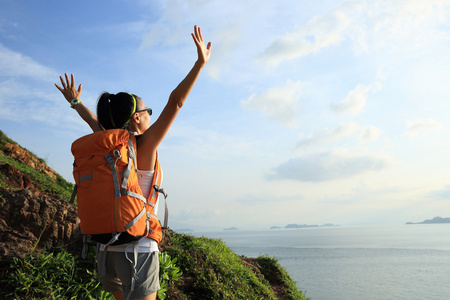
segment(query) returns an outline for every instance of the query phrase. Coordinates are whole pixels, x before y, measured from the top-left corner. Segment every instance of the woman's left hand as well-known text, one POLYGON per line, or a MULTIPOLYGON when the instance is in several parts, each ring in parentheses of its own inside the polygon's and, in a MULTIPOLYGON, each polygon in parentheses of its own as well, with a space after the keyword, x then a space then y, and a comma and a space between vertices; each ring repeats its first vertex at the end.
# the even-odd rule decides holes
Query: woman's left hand
POLYGON ((211 53, 211 47, 212 45, 210 41, 205 47, 205 43, 203 39, 200 27, 199 28, 196 24, 194 27, 194 33, 191 34, 197 47, 198 57, 198 61, 203 64, 205 64, 209 61, 211 53))
POLYGON ((75 75, 71 74, 71 79, 69 82, 69 78, 67 73, 65 73, 65 77, 66 81, 65 83, 62 76, 60 76, 62 87, 62 88, 55 83, 55 85, 61 92, 67 101, 70 103, 71 100, 80 98, 82 88, 82 84, 79 85, 78 89, 76 89, 75 84, 74 76, 75 75))

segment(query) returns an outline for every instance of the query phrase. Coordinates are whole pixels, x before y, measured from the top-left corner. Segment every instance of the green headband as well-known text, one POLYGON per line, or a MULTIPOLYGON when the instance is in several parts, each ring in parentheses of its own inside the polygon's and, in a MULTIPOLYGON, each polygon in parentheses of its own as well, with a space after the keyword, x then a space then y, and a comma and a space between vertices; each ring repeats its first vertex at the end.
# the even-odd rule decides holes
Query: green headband
POLYGON ((130 121, 132 117, 136 111, 136 101, 135 97, 131 94, 128 94, 132 97, 133 101, 133 110, 131 115, 127 122, 123 125, 125 126, 128 125, 128 124, 130 121))

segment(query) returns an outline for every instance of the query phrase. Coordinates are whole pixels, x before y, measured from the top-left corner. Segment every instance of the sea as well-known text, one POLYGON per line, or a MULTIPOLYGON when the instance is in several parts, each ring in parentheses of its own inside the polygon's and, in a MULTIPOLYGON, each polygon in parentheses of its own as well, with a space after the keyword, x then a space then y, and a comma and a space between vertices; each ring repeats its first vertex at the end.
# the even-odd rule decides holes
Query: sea
POLYGON ((342 226, 293 229, 271 229, 255 231, 234 230, 210 232, 192 232, 193 235, 222 239, 236 254, 250 257, 257 257, 263 255, 275 257, 286 270, 302 292, 312 300, 372 300, 400 299, 441 300, 450 299, 450 224, 414 224, 410 225, 372 226, 342 226))

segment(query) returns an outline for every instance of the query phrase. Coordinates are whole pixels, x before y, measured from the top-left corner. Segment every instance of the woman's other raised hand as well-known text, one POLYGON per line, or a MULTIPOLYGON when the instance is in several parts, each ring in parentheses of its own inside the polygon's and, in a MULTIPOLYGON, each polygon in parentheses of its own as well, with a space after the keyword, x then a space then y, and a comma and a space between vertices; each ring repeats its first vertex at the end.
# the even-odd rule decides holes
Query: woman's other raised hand
POLYGON ((67 73, 65 73, 65 82, 62 76, 60 76, 60 80, 62 85, 62 88, 55 83, 55 85, 61 92, 67 101, 70 103, 71 100, 75 99, 79 99, 81 94, 82 88, 82 84, 78 85, 78 90, 75 86, 74 74, 71 74, 71 79, 70 81, 67 73))

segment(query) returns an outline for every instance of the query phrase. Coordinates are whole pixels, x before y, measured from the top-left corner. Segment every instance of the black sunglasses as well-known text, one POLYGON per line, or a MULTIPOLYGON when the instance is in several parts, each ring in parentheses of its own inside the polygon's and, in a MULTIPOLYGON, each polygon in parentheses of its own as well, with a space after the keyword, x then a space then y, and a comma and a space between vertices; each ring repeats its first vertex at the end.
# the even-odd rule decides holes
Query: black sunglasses
POLYGON ((150 108, 145 109, 136 111, 136 113, 143 112, 145 111, 148 112, 148 113, 151 117, 152 113, 152 109, 150 108))

